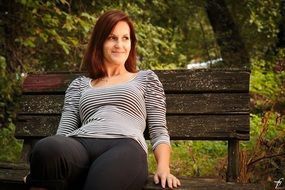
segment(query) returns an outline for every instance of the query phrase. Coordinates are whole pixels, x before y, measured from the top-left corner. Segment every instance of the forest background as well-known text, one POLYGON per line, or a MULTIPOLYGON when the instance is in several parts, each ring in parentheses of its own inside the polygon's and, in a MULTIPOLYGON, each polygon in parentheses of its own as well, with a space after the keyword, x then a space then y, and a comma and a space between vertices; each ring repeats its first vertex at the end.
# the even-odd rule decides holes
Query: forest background
MULTIPOLYGON (((240 156, 240 182, 258 182, 273 187, 273 181, 285 177, 285 49, 285 0, 279 0, 180 0, 176 1, 158 0, 85 0, 76 1, 68 0, 1 0, 0 5, 0 40, 1 44, 0 57, 0 161, 17 161, 21 150, 22 142, 13 138, 15 113, 18 98, 21 93, 21 82, 26 73, 33 72, 60 71, 78 71, 91 31, 98 16, 108 9, 119 9, 125 11, 134 20, 138 41, 138 65, 140 69, 186 69, 187 65, 207 62, 209 67, 242 68, 251 69, 250 93, 251 97, 251 122, 250 141, 241 143, 240 156)), ((217 142, 193 141, 189 142, 173 141, 173 150, 171 167, 175 174, 187 176, 215 176, 223 178, 226 168, 226 142, 217 142)), ((151 154, 149 160, 150 172, 154 171, 154 160, 151 154)))

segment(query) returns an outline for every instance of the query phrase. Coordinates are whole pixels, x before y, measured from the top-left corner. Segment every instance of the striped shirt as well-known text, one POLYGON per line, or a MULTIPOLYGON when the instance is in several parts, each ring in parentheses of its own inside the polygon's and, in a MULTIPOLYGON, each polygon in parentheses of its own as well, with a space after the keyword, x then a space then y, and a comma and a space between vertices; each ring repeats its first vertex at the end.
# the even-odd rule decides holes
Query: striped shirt
POLYGON ((147 146, 143 134, 147 125, 149 130, 150 140, 153 150, 161 143, 170 144, 170 140, 166 124, 166 115, 165 96, 163 87, 156 74, 150 70, 146 71, 139 71, 134 78, 127 82, 106 87, 92 87, 91 82, 92 79, 84 76, 81 76, 72 81, 66 91, 62 115, 60 121, 57 133, 59 135, 79 137, 100 138, 131 138, 137 141, 147 153, 147 146))

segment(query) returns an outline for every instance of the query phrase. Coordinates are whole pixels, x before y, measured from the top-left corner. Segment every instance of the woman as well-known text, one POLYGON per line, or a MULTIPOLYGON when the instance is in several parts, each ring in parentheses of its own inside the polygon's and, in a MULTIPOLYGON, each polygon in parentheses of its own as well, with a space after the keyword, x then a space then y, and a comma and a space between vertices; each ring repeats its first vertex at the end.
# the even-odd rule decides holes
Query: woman
POLYGON ((128 16, 121 11, 113 10, 105 13, 98 20, 94 28, 83 62, 90 76, 76 78, 69 86, 66 92, 63 111, 56 135, 40 140, 33 149, 30 159, 30 173, 25 181, 34 189, 78 189, 91 190, 95 189, 114 190, 126 189, 135 190, 142 189, 147 179, 148 174, 147 165, 147 147, 143 134, 146 124, 149 128, 152 147, 157 161, 157 169, 153 178, 156 184, 160 183, 163 188, 167 186, 173 188, 180 185, 180 181, 170 173, 169 163, 170 155, 170 141, 166 126, 165 113, 165 98, 163 88, 156 74, 151 71, 136 71, 136 39, 133 25, 128 16))

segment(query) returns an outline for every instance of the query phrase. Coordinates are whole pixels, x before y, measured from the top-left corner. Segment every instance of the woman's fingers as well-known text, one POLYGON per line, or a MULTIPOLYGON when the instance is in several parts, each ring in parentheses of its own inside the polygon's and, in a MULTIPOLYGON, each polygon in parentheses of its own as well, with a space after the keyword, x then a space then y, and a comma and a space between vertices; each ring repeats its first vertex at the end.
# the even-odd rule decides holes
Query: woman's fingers
POLYGON ((161 185, 164 189, 166 185, 166 183, 167 177, 165 176, 161 176, 160 181, 161 179, 161 185))
POLYGON ((160 175, 155 174, 154 176, 154 180, 155 184, 158 184, 159 182, 160 181, 162 188, 165 188, 167 183, 167 186, 170 188, 175 188, 181 185, 180 180, 175 177, 175 176, 171 174, 159 176, 160 175))
POLYGON ((175 188, 181 185, 180 180, 174 176, 173 175, 174 178, 172 183, 174 188, 175 188))
POLYGON ((159 183, 159 178, 157 174, 155 174, 154 177, 154 183, 157 184, 159 183))
POLYGON ((173 183, 174 181, 172 176, 168 176, 167 181, 168 186, 169 188, 173 188, 173 183))

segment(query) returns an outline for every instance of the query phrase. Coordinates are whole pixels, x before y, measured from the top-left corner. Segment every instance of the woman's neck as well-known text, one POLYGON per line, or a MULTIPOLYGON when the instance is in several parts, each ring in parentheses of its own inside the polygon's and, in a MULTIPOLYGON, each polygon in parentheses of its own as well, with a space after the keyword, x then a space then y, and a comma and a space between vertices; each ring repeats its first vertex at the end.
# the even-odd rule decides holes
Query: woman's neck
POLYGON ((112 77, 120 75, 124 75, 124 74, 128 73, 128 72, 124 66, 125 65, 118 65, 120 66, 108 67, 106 69, 106 77, 112 77))

